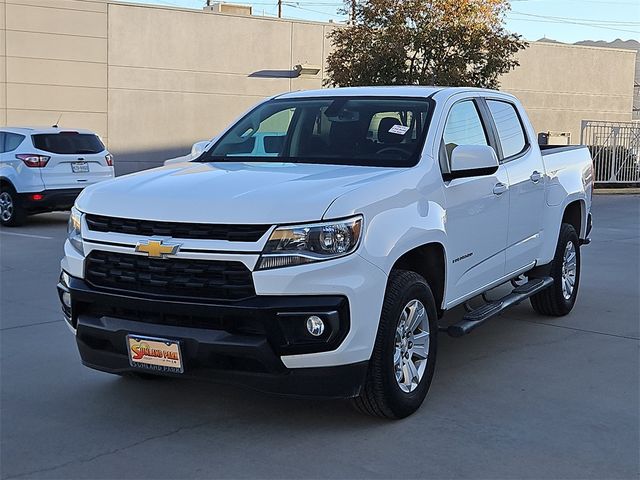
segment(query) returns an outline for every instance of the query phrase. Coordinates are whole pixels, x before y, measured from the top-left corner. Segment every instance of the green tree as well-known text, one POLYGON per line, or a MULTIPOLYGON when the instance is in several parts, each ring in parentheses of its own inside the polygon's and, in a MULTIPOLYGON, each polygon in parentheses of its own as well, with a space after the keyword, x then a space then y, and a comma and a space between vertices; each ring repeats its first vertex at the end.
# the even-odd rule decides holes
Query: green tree
POLYGON ((328 35, 334 48, 327 58, 328 86, 395 85, 440 85, 497 88, 499 76, 518 66, 516 53, 528 45, 520 36, 506 31, 503 26, 504 17, 509 8, 509 2, 504 0, 360 0, 353 5, 349 0, 345 11, 356 13, 350 25, 333 29, 328 35))

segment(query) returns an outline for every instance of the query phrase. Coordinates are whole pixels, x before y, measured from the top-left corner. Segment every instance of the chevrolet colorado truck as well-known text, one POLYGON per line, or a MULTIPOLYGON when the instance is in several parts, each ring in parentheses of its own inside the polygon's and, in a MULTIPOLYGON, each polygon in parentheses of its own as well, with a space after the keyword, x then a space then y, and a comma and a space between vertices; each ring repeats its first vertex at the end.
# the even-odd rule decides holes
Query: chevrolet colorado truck
POLYGON ((542 315, 561 316, 573 310, 580 281, 580 247, 589 242, 593 180, 592 162, 587 147, 541 148, 521 103, 509 94, 483 89, 424 87, 363 87, 287 93, 263 101, 210 142, 196 144, 191 160, 121 177, 85 188, 72 209, 58 290, 66 322, 74 334, 83 364, 113 374, 139 376, 163 375, 216 380, 283 394, 349 398, 365 414, 402 419, 417 410, 427 394, 435 369, 438 331, 461 337, 511 305, 530 299, 533 309, 542 315), (445 326, 442 314, 464 303, 468 312, 445 326), (512 283, 512 291, 492 301, 485 292, 512 283))

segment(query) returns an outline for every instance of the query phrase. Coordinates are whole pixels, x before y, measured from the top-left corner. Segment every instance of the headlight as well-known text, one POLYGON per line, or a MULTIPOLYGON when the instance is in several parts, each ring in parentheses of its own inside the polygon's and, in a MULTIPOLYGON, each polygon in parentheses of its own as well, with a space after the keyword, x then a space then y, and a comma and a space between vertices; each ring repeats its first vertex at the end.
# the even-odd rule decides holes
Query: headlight
POLYGON ((345 256, 355 251, 360 241, 362 225, 362 216, 357 216, 348 219, 324 223, 279 227, 273 231, 263 251, 258 264, 257 270, 298 265, 345 256))
POLYGON ((79 252, 83 254, 83 248, 81 232, 81 225, 82 213, 74 207, 73 207, 69 218, 67 231, 68 233, 68 238, 70 242, 79 252))

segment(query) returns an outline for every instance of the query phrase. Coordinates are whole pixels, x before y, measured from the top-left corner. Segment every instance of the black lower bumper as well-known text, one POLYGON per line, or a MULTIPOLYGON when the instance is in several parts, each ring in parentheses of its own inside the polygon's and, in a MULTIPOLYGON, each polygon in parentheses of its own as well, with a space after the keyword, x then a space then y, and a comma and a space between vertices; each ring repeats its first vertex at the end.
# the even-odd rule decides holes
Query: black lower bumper
POLYGON ((26 193, 20 194, 20 199, 25 210, 31 213, 39 213, 60 210, 70 210, 76 199, 83 189, 81 188, 76 189, 45 190, 40 192, 26 193))
POLYGON ((86 366, 109 373, 148 372, 130 365, 127 338, 131 334, 179 341, 184 370, 182 374, 161 373, 165 375, 218 381, 280 394, 332 398, 347 398, 359 395, 367 370, 367 362, 333 367, 288 369, 281 360, 281 355, 325 351, 336 348, 344 338, 349 327, 348 303, 344 297, 256 297, 231 304, 200 303, 123 295, 110 292, 98 291, 77 278, 65 277, 58 286, 60 297, 67 293, 66 301, 72 307, 63 307, 67 320, 76 331, 76 338, 82 361, 86 366), (327 331, 319 338, 309 338, 301 327, 310 313, 326 319, 327 331))

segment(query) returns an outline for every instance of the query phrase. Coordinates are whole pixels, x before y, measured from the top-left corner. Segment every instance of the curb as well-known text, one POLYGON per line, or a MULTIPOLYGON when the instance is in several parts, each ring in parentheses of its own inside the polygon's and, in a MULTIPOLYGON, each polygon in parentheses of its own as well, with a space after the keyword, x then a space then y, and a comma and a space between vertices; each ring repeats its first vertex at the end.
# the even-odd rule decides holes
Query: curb
POLYGON ((593 190, 593 194, 600 195, 636 195, 640 194, 640 188, 597 188, 593 190))

